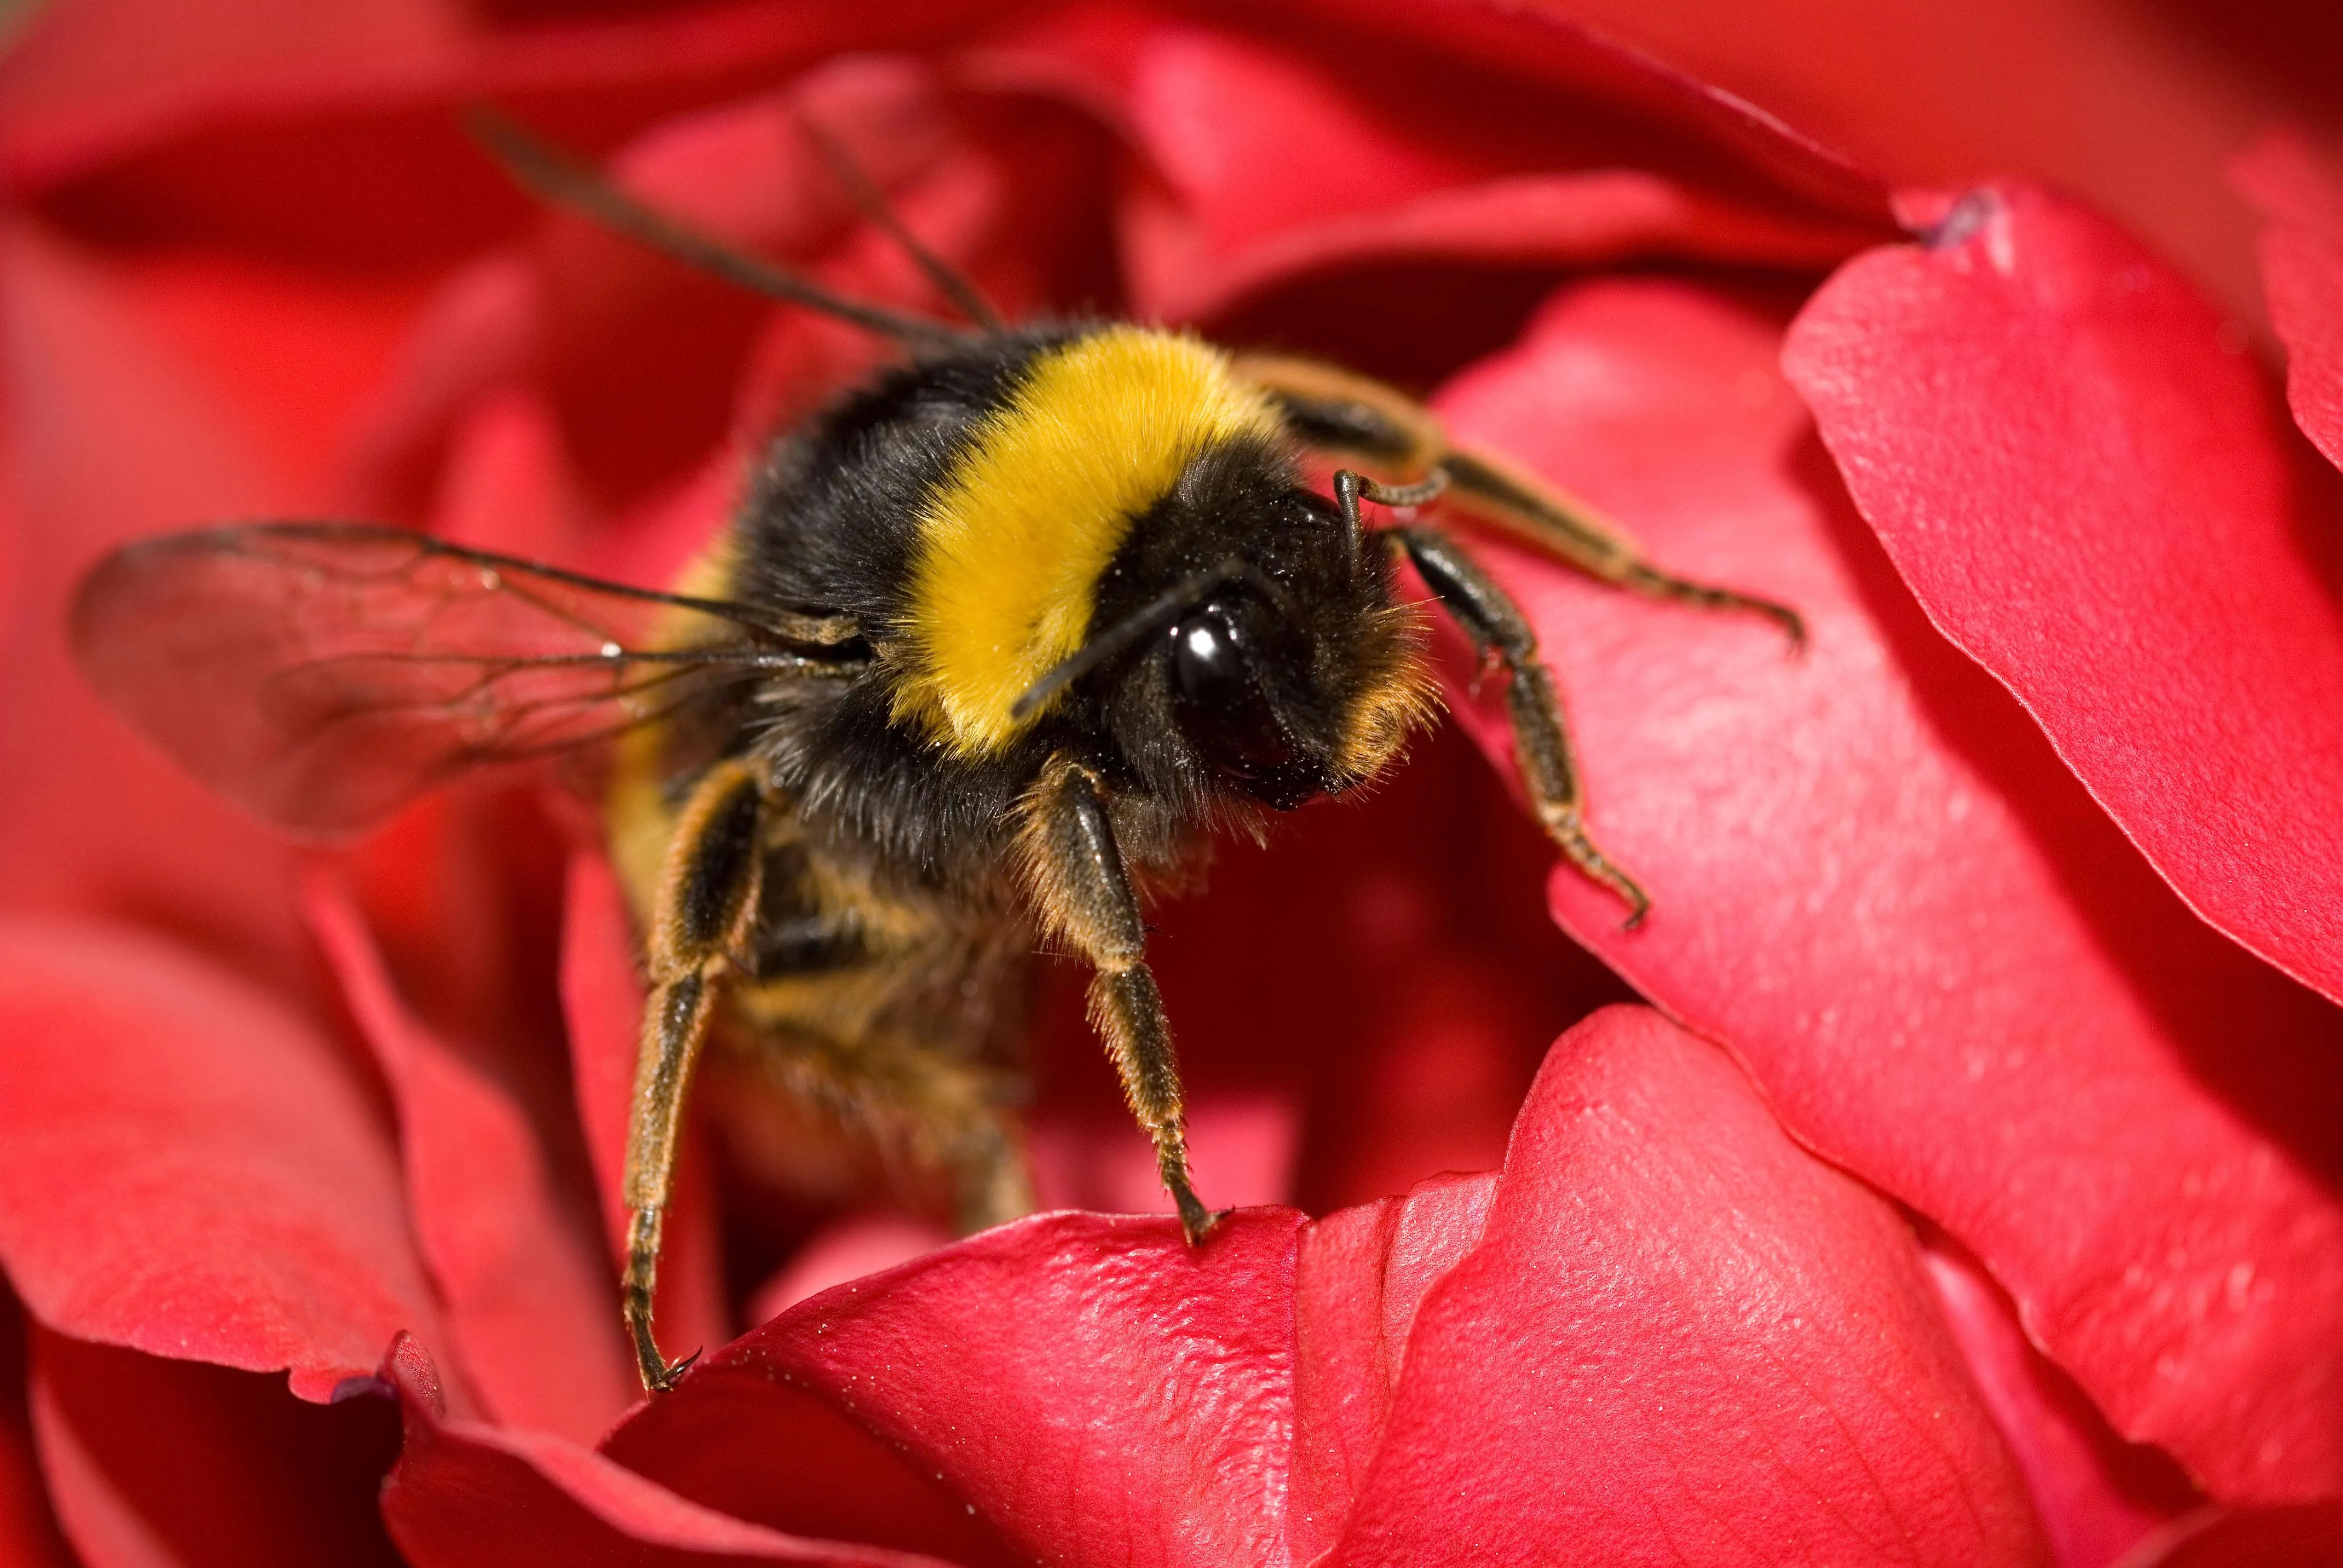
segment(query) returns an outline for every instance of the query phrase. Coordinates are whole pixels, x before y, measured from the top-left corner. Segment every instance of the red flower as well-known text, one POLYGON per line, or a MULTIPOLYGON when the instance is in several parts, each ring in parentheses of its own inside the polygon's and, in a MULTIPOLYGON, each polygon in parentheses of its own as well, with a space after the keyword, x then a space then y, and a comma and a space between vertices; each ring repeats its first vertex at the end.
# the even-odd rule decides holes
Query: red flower
MULTIPOLYGON (((1869 7, 1753 31, 1727 8, 1302 0, 1278 6, 640 6, 210 7, 57 0, 0 75, 9 656, 0 710, 0 1246, 25 1346, 0 1415, 0 1543, 31 1562, 1740 1562, 2303 1563, 2343 1538, 2343 829, 2331 778, 2343 751, 2343 176, 2316 127, 2253 143, 2234 175, 2255 206, 2292 422, 2268 371, 2222 163, 2257 131, 2234 81, 2286 89, 2283 56, 2221 85, 2079 9, 2031 6, 1885 29, 1869 7), (618 165, 644 195, 864 294, 921 302, 925 281, 857 216, 799 126, 808 110, 852 145, 917 227, 1018 312, 1101 306, 1325 356, 1425 389, 1457 437, 1551 475, 1629 523, 1661 561, 1796 604, 1813 637, 1796 662, 1763 627, 1615 596, 1496 541, 1481 548, 1532 612, 1570 704, 1602 839, 1656 900, 1644 930, 1572 875, 1540 898, 1544 846, 1461 742, 1433 741, 1367 807, 1305 811, 1265 854, 1232 847, 1206 895, 1162 908, 1156 952, 1196 1090, 1195 1166, 1208 1197, 1255 1203, 1193 1253, 1170 1221, 1057 1211, 949 1245, 908 1220, 782 1195, 801 1141, 711 1086, 663 1271, 666 1335, 710 1351, 676 1393, 639 1406, 612 1309, 617 1147, 639 1004, 631 939, 586 813, 523 780, 469 782, 352 851, 297 851, 227 811, 100 713, 65 662, 59 610, 78 572, 119 538, 241 515, 367 515, 638 582, 667 580, 722 517, 743 452, 875 363, 854 333, 749 299, 515 196, 462 138, 450 108, 484 95, 618 165), (1727 92, 1585 30, 1588 16, 1790 112, 1916 186, 1898 196, 1727 92), (1952 109, 1917 102, 1966 45, 2001 62, 1952 109), (2200 286, 2044 175, 2084 187, 2198 275, 2200 286), (2087 136, 2026 111, 2072 100, 2087 136)), ((1051 1201, 1101 1211, 1165 1207, 1087 1033, 1061 996, 1041 1009, 1036 1172, 1051 1201)), ((1502 719, 1445 646, 1460 726, 1504 768, 1502 719)))

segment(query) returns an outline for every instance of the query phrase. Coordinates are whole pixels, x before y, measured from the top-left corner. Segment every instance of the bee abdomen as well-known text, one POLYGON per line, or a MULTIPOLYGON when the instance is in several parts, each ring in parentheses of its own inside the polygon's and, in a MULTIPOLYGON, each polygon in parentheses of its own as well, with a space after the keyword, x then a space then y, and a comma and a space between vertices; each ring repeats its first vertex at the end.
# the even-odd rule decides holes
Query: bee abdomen
POLYGON ((878 1050, 967 1058, 989 1053, 1015 1009, 1010 1004, 1031 939, 1013 914, 992 919, 960 900, 920 896, 874 884, 868 869, 817 854, 801 839, 789 839, 769 849, 754 944, 755 973, 736 993, 736 1010, 752 1031, 784 1051, 794 1039, 878 1050))

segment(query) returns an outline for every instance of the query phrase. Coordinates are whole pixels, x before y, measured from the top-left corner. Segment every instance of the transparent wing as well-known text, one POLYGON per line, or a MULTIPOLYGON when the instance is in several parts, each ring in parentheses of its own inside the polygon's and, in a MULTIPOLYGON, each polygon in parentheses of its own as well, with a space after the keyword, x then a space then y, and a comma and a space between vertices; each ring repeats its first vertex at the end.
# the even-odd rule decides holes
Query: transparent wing
POLYGON ((106 558, 83 581, 73 610, 72 637, 80 667, 108 703, 197 776, 243 805, 288 828, 316 833, 348 832, 379 820, 416 795, 469 768, 559 753, 774 675, 849 673, 866 654, 850 620, 817 612, 769 611, 633 589, 377 526, 270 522, 135 543, 106 558))

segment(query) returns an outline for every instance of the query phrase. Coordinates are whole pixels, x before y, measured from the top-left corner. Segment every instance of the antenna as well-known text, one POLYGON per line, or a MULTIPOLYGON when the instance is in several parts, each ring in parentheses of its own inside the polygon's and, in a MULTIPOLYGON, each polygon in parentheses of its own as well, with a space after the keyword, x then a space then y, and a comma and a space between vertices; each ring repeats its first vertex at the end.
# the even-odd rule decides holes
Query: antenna
POLYGON ((907 346, 950 344, 967 339, 970 331, 948 322, 840 295, 800 275, 747 254, 628 195, 598 171, 547 143, 497 110, 478 106, 466 111, 468 129, 518 185, 551 204, 568 208, 655 249, 754 292, 820 311, 907 346))
POLYGON ((880 187, 834 134, 808 116, 799 124, 863 216, 905 250, 928 277, 974 325, 987 331, 1003 330, 1008 325, 999 311, 970 277, 931 250, 904 226, 880 187))

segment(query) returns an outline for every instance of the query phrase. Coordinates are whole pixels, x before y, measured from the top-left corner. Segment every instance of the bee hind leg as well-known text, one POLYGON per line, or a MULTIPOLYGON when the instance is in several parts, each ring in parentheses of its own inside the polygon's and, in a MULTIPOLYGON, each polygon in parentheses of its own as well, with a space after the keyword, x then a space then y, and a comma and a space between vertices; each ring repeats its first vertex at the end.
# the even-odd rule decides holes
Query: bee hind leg
POLYGON ((623 1199, 630 1211, 628 1256, 622 1283, 622 1313, 647 1392, 669 1389, 699 1352, 672 1363, 665 1360, 653 1335, 652 1311, 664 1211, 671 1194, 683 1112, 694 1070, 721 987, 731 973, 743 967, 761 884, 764 807, 760 782, 748 764, 735 760, 719 763, 699 780, 679 818, 656 899, 646 955, 653 989, 647 1001, 628 1124, 623 1199))
POLYGON ((987 1114, 974 1118, 957 1140, 950 1160, 954 1178, 957 1227, 963 1235, 988 1229, 1030 1213, 1037 1207, 1025 1153, 999 1114, 987 1114))
POLYGON ((1583 787, 1552 672, 1538 657, 1536 636, 1517 604, 1453 538, 1431 528, 1410 526, 1387 530, 1447 611, 1485 657, 1493 657, 1508 670, 1507 699, 1522 784, 1548 834, 1580 873, 1614 893, 1629 906, 1628 930, 1639 924, 1651 906, 1642 887, 1598 849, 1585 830, 1583 787))
POLYGON ((1093 967, 1088 1012, 1121 1076, 1128 1105, 1153 1141, 1161 1179, 1174 1201, 1187 1241, 1202 1241, 1221 1219, 1200 1201, 1192 1188, 1185 1141, 1183 1093, 1177 1059, 1161 1000, 1144 956, 1144 926, 1097 779, 1079 765, 1062 759, 1054 760, 1028 800, 1024 847, 1030 878, 1045 927, 1071 943, 1093 967))

